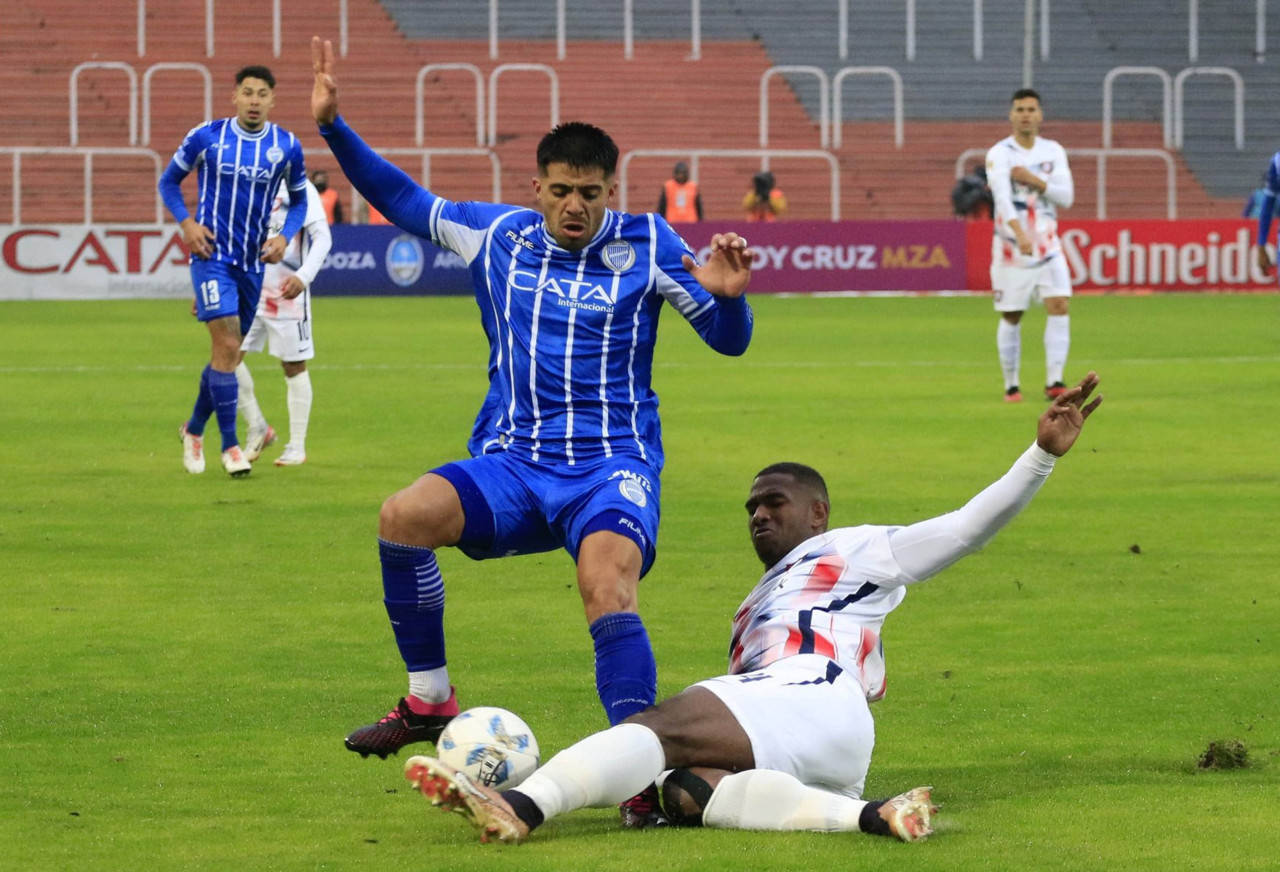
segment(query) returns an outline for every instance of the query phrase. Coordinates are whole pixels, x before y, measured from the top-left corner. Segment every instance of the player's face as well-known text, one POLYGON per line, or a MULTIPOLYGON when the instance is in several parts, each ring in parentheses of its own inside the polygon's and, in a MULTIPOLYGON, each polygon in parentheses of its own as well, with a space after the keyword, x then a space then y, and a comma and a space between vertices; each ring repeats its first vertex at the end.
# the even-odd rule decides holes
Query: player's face
POLYGON ((748 514, 748 528, 755 551, 766 567, 774 565, 803 541, 825 530, 829 510, 826 503, 817 498, 806 488, 801 487, 791 476, 784 473, 770 473, 756 478, 745 506, 748 514))
POLYGON ((1037 136, 1043 117, 1039 101, 1033 97, 1026 97, 1013 101, 1010 112, 1010 118, 1015 136, 1032 137, 1037 136))
POLYGON ((274 105, 274 91, 268 83, 258 78, 247 77, 237 86, 233 96, 233 104, 236 110, 237 120, 241 127, 251 131, 259 129, 265 124, 274 105))
POLYGON ((574 168, 564 163, 550 163, 545 173, 532 180, 536 197, 548 231, 558 245, 569 250, 580 250, 590 242, 603 222, 608 204, 616 192, 616 181, 600 168, 574 168))

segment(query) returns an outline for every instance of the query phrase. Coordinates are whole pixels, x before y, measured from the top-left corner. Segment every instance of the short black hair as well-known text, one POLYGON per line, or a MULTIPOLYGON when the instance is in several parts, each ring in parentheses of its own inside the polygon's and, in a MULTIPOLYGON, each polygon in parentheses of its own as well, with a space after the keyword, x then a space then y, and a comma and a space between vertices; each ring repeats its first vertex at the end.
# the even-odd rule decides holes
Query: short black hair
POLYGON ((275 78, 268 67, 261 65, 252 65, 241 68, 237 73, 234 81, 238 87, 246 78, 256 78, 266 82, 271 89, 275 89, 276 83, 275 78))
POLYGON ((540 173, 545 174, 551 163, 563 163, 575 169, 601 168, 607 177, 611 177, 616 173, 619 151, 618 147, 609 135, 599 128, 582 122, 567 122, 554 128, 542 138, 537 149, 537 162, 540 173))
POLYGON ((1031 88, 1020 88, 1014 92, 1011 99, 1011 103, 1022 99, 1033 98, 1039 103, 1043 102, 1038 92, 1031 88))
POLYGON ((803 487, 811 491, 820 499, 829 505, 830 501, 825 480, 815 469, 806 465, 794 462, 780 462, 769 465, 756 474, 756 479, 769 474, 782 474, 790 477, 803 487))

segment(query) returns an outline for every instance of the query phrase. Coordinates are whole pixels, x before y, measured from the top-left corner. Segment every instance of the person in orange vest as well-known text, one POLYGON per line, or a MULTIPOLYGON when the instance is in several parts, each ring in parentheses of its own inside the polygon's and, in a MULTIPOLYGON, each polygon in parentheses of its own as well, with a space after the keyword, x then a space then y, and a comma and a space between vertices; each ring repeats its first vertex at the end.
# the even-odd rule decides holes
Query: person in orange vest
POLYGON ((317 170, 311 175, 311 180, 319 194, 329 224, 344 223, 344 213, 336 190, 329 187, 327 171, 317 170))
POLYGON ((688 164, 679 161, 673 168, 673 177, 665 182, 658 201, 657 212, 670 223, 693 223, 703 220, 703 207, 697 182, 690 180, 688 164))
POLYGON ((762 171, 753 176, 752 186, 743 199, 743 208, 746 213, 746 220, 752 222, 772 222, 777 220, 787 208, 787 201, 783 192, 776 185, 772 172, 762 171))

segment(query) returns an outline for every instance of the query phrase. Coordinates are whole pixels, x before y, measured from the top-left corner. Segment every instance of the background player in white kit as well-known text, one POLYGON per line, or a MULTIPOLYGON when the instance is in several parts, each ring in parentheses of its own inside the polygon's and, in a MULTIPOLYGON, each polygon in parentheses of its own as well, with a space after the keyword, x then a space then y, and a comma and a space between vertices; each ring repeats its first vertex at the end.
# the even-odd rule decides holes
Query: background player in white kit
POLYGON ((1032 301, 1043 300, 1047 314, 1044 338, 1046 369, 1046 398, 1053 399, 1066 390, 1062 380, 1070 343, 1069 301, 1072 287, 1057 231, 1057 209, 1071 207, 1075 192, 1065 150, 1058 142, 1038 136, 1043 117, 1038 92, 1025 87, 1013 93, 1010 116, 1014 133, 988 150, 986 163, 987 175, 994 201, 995 218, 991 274, 995 309, 1001 313, 997 334, 997 347, 1004 379, 1006 402, 1020 402, 1021 317, 1032 301))
MULTIPOLYGON (((319 193, 314 184, 308 179, 305 194, 307 202, 303 231, 290 240, 282 261, 268 266, 264 276, 261 296, 254 320, 241 346, 240 360, 235 371, 239 388, 238 405, 248 424, 244 455, 250 462, 257 460, 264 448, 276 441, 276 434, 263 415, 255 395, 252 376, 243 359, 245 353, 266 350, 281 361, 286 381, 286 392, 289 415, 289 440, 283 452, 275 461, 276 466, 300 465, 306 460, 305 445, 313 394, 306 362, 314 357, 310 286, 329 252, 332 242, 326 215, 319 193)), ((278 191, 270 220, 272 232, 278 231, 291 204, 287 189, 282 185, 278 191)))
POLYGON ((954 512, 906 526, 863 525, 829 530, 830 504, 822 477, 810 467, 789 463, 771 465, 756 475, 746 506, 753 546, 767 569, 734 616, 729 674, 706 680, 562 751, 515 789, 497 793, 430 757, 415 756, 405 764, 406 777, 436 805, 462 813, 488 837, 518 843, 547 818, 583 807, 606 807, 667 771, 661 805, 672 823, 759 830, 860 831, 914 841, 931 834, 931 788, 921 787, 879 803, 861 799, 874 743, 874 723, 867 704, 885 693, 885 663, 879 634, 886 616, 904 600, 907 585, 925 580, 983 546, 1030 502, 1062 455, 1070 449, 1102 397, 1089 401, 1099 382, 1092 371, 1079 384, 1060 393, 1038 420, 1036 439, 1005 475, 954 512))

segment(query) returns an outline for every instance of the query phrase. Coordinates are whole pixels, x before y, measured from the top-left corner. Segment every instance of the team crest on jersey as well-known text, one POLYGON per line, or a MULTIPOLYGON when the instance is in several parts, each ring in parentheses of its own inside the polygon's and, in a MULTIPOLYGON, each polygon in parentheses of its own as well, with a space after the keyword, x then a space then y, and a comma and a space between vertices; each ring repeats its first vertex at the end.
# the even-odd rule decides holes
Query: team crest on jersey
POLYGON ((621 273, 628 269, 635 263, 636 257, 635 251, 632 245, 625 241, 613 241, 604 246, 601 253, 601 259, 606 266, 615 272, 621 273))
POLYGON ((406 287, 415 283, 422 274, 425 264, 425 254, 419 241, 411 234, 401 234, 393 239, 387 249, 385 261, 388 275, 397 286, 406 287))
POLYGON ((266 155, 267 160, 272 163, 278 163, 284 158, 284 153, 282 149, 277 146, 272 146, 267 150, 266 155))
POLYGON ((1052 161, 1044 161, 1039 164, 1039 169, 1043 172, 1050 175, 1053 171, 1054 165, 1052 161))

